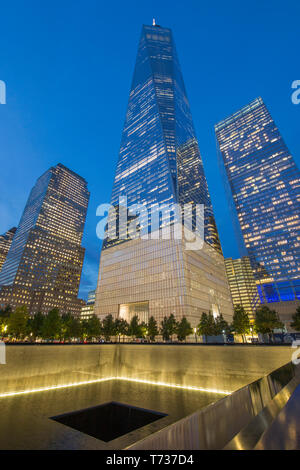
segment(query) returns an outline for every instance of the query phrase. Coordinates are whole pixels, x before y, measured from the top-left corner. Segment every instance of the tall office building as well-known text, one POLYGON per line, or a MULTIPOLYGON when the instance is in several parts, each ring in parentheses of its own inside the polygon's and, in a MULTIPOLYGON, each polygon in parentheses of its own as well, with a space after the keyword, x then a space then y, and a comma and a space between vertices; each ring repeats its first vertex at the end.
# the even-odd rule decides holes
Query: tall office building
MULTIPOLYGON (((176 212, 169 218, 163 213, 158 224, 157 239, 152 236, 149 240, 133 236, 129 223, 124 226, 118 225, 115 239, 110 227, 111 215, 108 219, 108 239, 103 243, 95 308, 96 314, 100 316, 111 314, 130 320, 135 313, 146 322, 151 314, 158 320, 172 313, 178 318, 184 315, 196 326, 202 313, 212 311, 216 315, 221 312, 229 319, 232 314, 232 307, 223 258, 202 162, 171 30, 155 25, 143 26, 131 88, 112 194, 111 202, 120 222, 120 215, 126 208, 119 198, 127 198, 127 206, 137 204, 144 209, 139 221, 139 234, 148 235, 154 208, 178 204, 180 213, 183 204, 204 204, 204 247, 200 250, 187 250, 183 239, 161 239, 161 229, 178 223, 181 215, 176 212)), ((189 215, 190 227, 195 228, 195 211, 189 215)), ((135 222, 134 217, 129 218, 129 222, 135 222)))
POLYGON ((93 291, 89 291, 88 296, 87 303, 82 307, 80 317, 83 320, 87 320, 93 316, 94 315, 94 311, 95 299, 96 294, 95 290, 91 290, 93 291))
POLYGON ((0 272, 5 261, 10 247, 14 236, 16 231, 16 227, 13 227, 4 234, 0 236, 0 272))
POLYGON ((216 125, 215 129, 219 150, 220 162, 227 188, 241 252, 241 256, 249 256, 257 284, 261 303, 295 301, 300 298, 300 193, 300 176, 299 171, 278 129, 262 99, 258 98, 242 109, 216 125))
POLYGON ((58 164, 47 171, 38 179, 30 194, 18 227, 0 275, 0 305, 27 305, 31 314, 39 311, 46 313, 52 308, 57 307, 63 312, 80 313, 83 302, 77 298, 85 250, 81 245, 89 197, 86 181, 81 177, 61 164, 58 164))
POLYGON ((248 315, 250 320, 254 320, 255 315, 255 311, 260 305, 260 301, 256 285, 250 260, 248 257, 244 257, 236 259, 225 258, 225 266, 231 294, 234 306, 242 306, 248 315))

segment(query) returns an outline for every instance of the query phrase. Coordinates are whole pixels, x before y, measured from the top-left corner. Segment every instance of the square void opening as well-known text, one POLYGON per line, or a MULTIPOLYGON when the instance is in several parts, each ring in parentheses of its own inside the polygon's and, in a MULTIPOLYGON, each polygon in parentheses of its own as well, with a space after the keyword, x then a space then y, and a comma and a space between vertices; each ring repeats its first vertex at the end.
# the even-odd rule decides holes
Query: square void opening
POLYGON ((154 411, 139 408, 116 402, 111 402, 102 405, 52 417, 51 419, 82 432, 106 442, 110 441, 162 418, 168 415, 154 411))

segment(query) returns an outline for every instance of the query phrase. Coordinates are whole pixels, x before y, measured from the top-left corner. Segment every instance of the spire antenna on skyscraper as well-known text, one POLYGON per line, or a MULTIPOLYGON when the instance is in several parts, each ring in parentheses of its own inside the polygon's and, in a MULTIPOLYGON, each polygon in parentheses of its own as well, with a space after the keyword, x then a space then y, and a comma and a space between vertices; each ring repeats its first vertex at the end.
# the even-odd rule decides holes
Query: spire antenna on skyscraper
POLYGON ((153 21, 152 25, 155 26, 156 26, 156 22, 154 17, 153 20, 153 21))

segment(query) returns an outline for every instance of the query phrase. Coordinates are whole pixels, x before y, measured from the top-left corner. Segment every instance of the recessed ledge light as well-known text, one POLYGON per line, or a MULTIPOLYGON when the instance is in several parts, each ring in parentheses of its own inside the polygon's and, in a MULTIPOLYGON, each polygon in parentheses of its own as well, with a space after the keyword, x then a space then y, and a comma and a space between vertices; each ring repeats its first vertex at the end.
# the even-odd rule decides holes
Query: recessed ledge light
POLYGON ((4 398, 28 394, 62 389, 98 383, 105 382, 113 380, 118 380, 151 385, 172 388, 194 391, 219 394, 222 395, 229 395, 233 392, 230 391, 217 389, 206 388, 194 386, 175 384, 163 382, 158 382, 147 380, 135 378, 123 377, 107 377, 103 378, 71 383, 39 388, 17 391, 1 393, 0 398, 4 398))

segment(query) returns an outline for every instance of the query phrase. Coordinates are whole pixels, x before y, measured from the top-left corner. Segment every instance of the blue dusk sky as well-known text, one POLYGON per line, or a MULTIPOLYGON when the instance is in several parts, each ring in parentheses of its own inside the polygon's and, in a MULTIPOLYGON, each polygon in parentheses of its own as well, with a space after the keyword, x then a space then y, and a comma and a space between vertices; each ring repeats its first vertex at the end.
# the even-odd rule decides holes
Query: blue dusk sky
POLYGON ((78 0, 12 0, 1 2, 0 57, 0 80, 5 81, 7 88, 7 105, 0 105, 1 178, 0 215, 0 234, 18 224, 29 193, 37 178, 51 166, 60 162, 86 178, 91 194, 83 242, 86 252, 80 291, 83 297, 96 286, 101 243, 96 236, 96 208, 100 203, 109 202, 139 38, 142 24, 151 24, 154 16, 158 24, 172 28, 187 91, 225 257, 239 257, 217 161, 214 124, 261 95, 269 109, 298 165, 300 158, 300 105, 291 104, 291 83, 300 78, 299 60, 300 0, 203 1, 199 0, 130 0, 126 1, 78 0))

